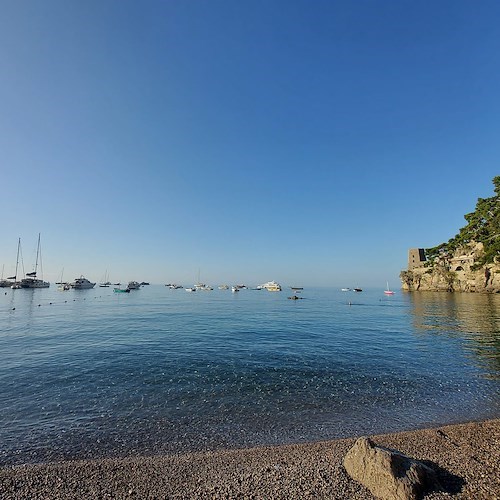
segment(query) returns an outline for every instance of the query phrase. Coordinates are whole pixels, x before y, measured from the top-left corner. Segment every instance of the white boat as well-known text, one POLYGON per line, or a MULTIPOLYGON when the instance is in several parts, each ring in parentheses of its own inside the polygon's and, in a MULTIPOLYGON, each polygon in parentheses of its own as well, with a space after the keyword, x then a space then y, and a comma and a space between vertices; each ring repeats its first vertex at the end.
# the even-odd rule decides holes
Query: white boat
POLYGON ((196 292, 197 289, 194 287, 188 287, 190 288, 185 288, 185 291, 188 292, 196 292))
POLYGON ((20 284, 21 288, 50 288, 50 283, 43 280, 37 278, 38 263, 40 258, 40 268, 41 266, 40 234, 39 232, 38 239, 37 250, 35 267, 34 271, 26 274, 26 277, 21 280, 20 284))
POLYGON ((233 293, 239 292, 240 291, 240 287, 238 286, 232 286, 231 289, 233 293))
POLYGON ((80 278, 75 279, 75 281, 69 285, 74 289, 79 289, 77 290, 86 289, 90 289, 94 288, 96 282, 92 283, 92 282, 82 276, 81 275, 80 278))
POLYGON ((183 288, 182 285, 177 284, 173 283, 174 284, 168 284, 164 286, 168 286, 171 289, 179 289, 183 288))
POLYGON ((127 286, 127 289, 132 290, 136 290, 140 289, 140 283, 136 281, 130 281, 127 286))
POLYGON ((220 290, 228 290, 229 288, 229 286, 227 285, 221 285, 217 288, 220 290))
POLYGON ((280 291, 282 290, 281 285, 274 281, 274 280, 265 283, 261 285, 260 286, 259 284, 260 288, 275 292, 276 291, 280 291))
POLYGON ((203 283, 197 283, 195 286, 195 287, 197 290, 206 291, 210 291, 214 289, 210 286, 203 283))
POLYGON ((341 291, 346 292, 352 290, 349 288, 342 288, 341 291))
POLYGON ((61 291, 65 291, 70 290, 70 284, 66 282, 63 281, 64 268, 63 268, 61 273, 61 277, 59 282, 56 282, 56 285, 58 285, 58 290, 61 291))
POLYGON ((387 283, 387 287, 385 291, 384 289, 384 294, 389 295, 394 295, 395 293, 394 291, 390 290, 390 288, 388 282, 387 283))

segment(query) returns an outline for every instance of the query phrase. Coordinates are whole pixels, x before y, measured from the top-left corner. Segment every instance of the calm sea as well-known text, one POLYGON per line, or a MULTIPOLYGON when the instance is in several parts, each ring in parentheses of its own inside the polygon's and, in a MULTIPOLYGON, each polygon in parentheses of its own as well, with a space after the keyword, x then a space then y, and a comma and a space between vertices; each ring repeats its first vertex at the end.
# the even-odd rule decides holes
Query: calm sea
POLYGON ((61 292, 52 287, 44 290, 0 290, 0 465, 78 458, 152 454, 309 441, 393 431, 500 416, 500 296, 464 294, 397 292, 395 296, 385 296, 382 289, 359 293, 328 289, 304 289, 301 300, 287 300, 288 292, 275 293, 251 290, 188 293, 159 286, 146 286, 129 294, 115 294, 112 288, 61 292))

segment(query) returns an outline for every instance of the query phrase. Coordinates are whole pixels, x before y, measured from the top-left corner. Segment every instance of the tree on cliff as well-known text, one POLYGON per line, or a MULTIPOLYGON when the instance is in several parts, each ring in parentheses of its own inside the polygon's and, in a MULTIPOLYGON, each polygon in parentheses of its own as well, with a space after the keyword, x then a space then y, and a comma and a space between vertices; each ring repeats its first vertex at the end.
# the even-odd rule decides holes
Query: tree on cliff
POLYGON ((426 250, 427 258, 432 262, 436 256, 446 254, 451 255, 455 250, 472 242, 481 243, 484 245, 484 253, 476 259, 475 267, 479 268, 484 265, 494 262, 495 257, 500 257, 500 176, 495 176, 493 180, 495 196, 488 198, 479 198, 476 205, 475 211, 464 216, 467 222, 466 226, 461 229, 458 234, 447 242, 426 250))

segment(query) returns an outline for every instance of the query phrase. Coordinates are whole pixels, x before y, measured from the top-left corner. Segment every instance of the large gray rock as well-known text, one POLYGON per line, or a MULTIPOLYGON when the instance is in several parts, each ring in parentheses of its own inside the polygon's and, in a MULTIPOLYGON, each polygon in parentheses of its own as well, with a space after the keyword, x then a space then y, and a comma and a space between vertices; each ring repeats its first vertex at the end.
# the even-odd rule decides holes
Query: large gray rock
POLYGON ((344 467, 350 476, 371 491, 374 496, 384 500, 416 500, 427 490, 437 486, 437 479, 434 471, 424 464, 397 451, 377 446, 368 438, 359 438, 344 458, 344 467))

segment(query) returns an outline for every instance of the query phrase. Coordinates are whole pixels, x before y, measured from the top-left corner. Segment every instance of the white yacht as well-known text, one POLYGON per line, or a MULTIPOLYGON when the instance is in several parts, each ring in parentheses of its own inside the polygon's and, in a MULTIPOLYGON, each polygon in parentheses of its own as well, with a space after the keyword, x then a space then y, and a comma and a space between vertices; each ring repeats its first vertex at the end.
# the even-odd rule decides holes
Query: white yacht
POLYGON ((282 290, 281 285, 276 282, 273 280, 258 286, 262 289, 265 289, 269 291, 280 291, 282 290))
POLYGON ((80 276, 80 278, 75 279, 75 280, 72 284, 71 282, 71 287, 74 289, 89 289, 94 288, 95 284, 91 282, 82 276, 80 276))
POLYGON ((195 286, 196 289, 198 290, 205 291, 209 291, 213 290, 213 287, 210 286, 203 283, 197 283, 195 286))

